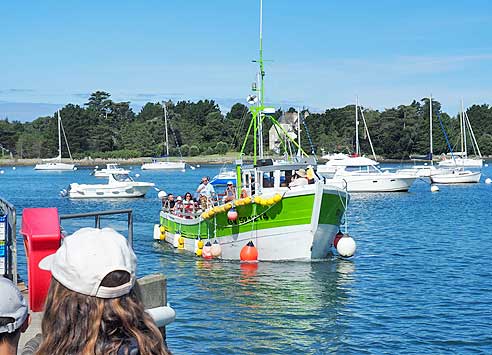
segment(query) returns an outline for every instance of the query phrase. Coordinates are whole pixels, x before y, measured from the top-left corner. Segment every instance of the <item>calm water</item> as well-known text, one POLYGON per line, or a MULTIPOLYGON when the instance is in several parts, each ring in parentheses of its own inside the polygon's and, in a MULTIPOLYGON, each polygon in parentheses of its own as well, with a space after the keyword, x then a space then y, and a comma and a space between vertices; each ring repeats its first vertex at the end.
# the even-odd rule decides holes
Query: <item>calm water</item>
MULTIPOLYGON (((473 354, 492 354, 492 259, 489 254, 492 249, 491 199, 492 185, 483 184, 484 177, 492 177, 492 167, 485 167, 482 183, 468 186, 442 186, 440 193, 431 193, 427 183, 418 180, 409 193, 353 195, 348 217, 349 231, 359 244, 356 256, 348 261, 334 257, 324 262, 306 263, 296 262, 260 263, 256 269, 245 268, 235 262, 205 261, 152 242, 152 225, 158 221, 159 201, 154 190, 146 198, 120 201, 72 201, 59 197, 58 192, 72 182, 95 182, 87 170, 65 173, 37 173, 30 167, 13 169, 2 167, 6 174, 0 175, 0 195, 12 202, 20 213, 24 207, 58 207, 61 214, 109 209, 132 208, 135 213, 135 247, 139 260, 139 275, 161 272, 167 275, 169 301, 177 312, 177 320, 167 329, 168 343, 174 354, 473 354)), ((216 175, 220 166, 208 166, 184 173, 144 172, 135 166, 132 172, 141 174, 140 180, 154 182, 166 191, 181 194, 195 189, 202 175, 216 175)), ((124 231, 125 221, 110 219, 102 223, 124 231)), ((27 278, 22 244, 19 243, 21 276, 27 278)), ((80 220, 75 224, 62 224, 69 231, 92 222, 80 220)))

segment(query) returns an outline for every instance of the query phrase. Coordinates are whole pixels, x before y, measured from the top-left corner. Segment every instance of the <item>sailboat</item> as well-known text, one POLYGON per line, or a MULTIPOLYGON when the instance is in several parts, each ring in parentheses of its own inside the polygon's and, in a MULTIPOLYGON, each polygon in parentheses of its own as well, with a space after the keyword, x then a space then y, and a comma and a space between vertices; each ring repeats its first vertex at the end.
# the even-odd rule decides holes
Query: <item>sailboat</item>
MULTIPOLYGON (((481 171, 476 171, 466 170, 462 167, 457 167, 456 163, 455 161, 454 168, 449 169, 445 168, 440 168, 437 173, 430 175, 430 179, 431 183, 442 184, 452 184, 475 183, 479 183, 481 176, 481 171)), ((442 122, 438 115, 440 125, 453 160, 454 162, 455 160, 454 154, 446 132, 442 122)))
POLYGON ((64 136, 70 158, 72 160, 71 152, 70 151, 63 127, 61 119, 60 113, 58 110, 57 114, 58 124, 58 156, 54 158, 47 159, 43 159, 41 164, 37 164, 34 168, 35 170, 56 171, 73 171, 75 168, 75 164, 62 163, 62 144, 61 137, 62 131, 64 136))
MULTIPOLYGON (((144 163, 141 167, 142 170, 185 170, 185 162, 183 161, 174 162, 166 160, 167 161, 156 160, 158 159, 152 159, 152 162, 148 163, 144 163)), ((169 154, 168 131, 167 120, 167 111, 166 104, 164 101, 163 104, 164 117, 165 127, 166 149, 166 155, 168 158, 169 154)))
POLYGON ((257 79, 247 100, 250 106, 251 120, 236 163, 236 173, 234 177, 236 189, 235 200, 226 203, 202 196, 198 205, 187 208, 176 205, 171 209, 164 204, 159 216, 159 224, 154 225, 154 239, 167 242, 176 248, 188 251, 205 258, 215 257, 232 260, 243 260, 245 251, 254 250, 255 260, 308 260, 325 258, 331 253, 333 245, 349 200, 349 195, 344 189, 325 185, 315 172, 316 160, 305 153, 271 114, 275 112, 275 108, 264 106, 264 69, 262 39, 262 1, 260 0, 260 26, 259 59, 254 61, 260 65, 257 79), (302 156, 292 156, 289 160, 277 161, 263 158, 262 122, 266 119, 270 120, 302 152, 302 156), (253 135, 253 162, 243 161, 246 144, 253 135), (289 184, 295 174, 307 177, 302 185, 289 184))
POLYGON ((464 108, 463 104, 463 100, 461 100, 460 125, 460 131, 461 151, 453 153, 454 155, 454 159, 446 156, 445 159, 439 162, 439 166, 446 167, 467 167, 482 168, 483 164, 482 156, 476 139, 467 114, 464 108), (468 157, 467 145, 467 131, 469 131, 472 143, 473 148, 478 157, 472 158, 468 157))
POLYGON ((409 190, 417 177, 411 173, 382 171, 379 167, 363 112, 362 108, 359 105, 358 98, 356 98, 355 113, 355 141, 356 145, 355 154, 351 155, 341 154, 335 155, 323 165, 318 167, 318 173, 326 178, 326 184, 346 188, 350 192, 404 192, 409 190), (360 111, 366 134, 368 138, 374 160, 361 156, 361 151, 359 141, 359 109, 360 111))

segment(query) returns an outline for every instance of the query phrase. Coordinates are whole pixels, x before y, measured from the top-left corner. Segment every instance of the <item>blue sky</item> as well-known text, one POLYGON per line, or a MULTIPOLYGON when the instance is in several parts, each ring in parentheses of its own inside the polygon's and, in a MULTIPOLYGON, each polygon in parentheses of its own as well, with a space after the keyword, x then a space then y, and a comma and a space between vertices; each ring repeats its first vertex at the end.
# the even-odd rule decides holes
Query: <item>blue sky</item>
MULTIPOLYGON (((83 104, 92 91, 103 90, 110 92, 115 100, 130 101, 137 107, 148 101, 210 98, 215 100, 226 110, 233 102, 244 101, 255 78, 256 67, 251 61, 258 53, 258 18, 259 2, 254 0, 166 1, 77 1, 0 1, 1 26, 0 37, 0 118, 28 120, 53 111, 69 102, 83 104)), ((492 2, 483 0, 465 1, 396 1, 264 0, 264 58, 274 60, 266 63, 266 100, 274 106, 306 106, 315 111, 352 104, 357 94, 364 106, 381 109, 411 102, 432 93, 443 105, 444 111, 454 114, 458 111, 459 101, 462 96, 466 105, 492 103, 492 25, 492 2)))

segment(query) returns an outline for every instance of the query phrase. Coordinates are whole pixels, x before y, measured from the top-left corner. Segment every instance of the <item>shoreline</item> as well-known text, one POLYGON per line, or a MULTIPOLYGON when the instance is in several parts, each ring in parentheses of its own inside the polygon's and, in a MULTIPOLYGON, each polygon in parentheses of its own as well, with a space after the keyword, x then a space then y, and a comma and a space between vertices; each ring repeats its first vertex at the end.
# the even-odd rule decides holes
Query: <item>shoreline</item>
MULTIPOLYGON (((73 162, 76 166, 87 167, 93 167, 97 166, 101 167, 108 163, 117 163, 123 166, 136 165, 151 162, 152 158, 148 157, 141 157, 139 158, 130 158, 126 159, 122 158, 106 159, 100 158, 92 159, 86 158, 78 160, 62 159, 62 162, 68 163, 73 162)), ((191 165, 209 165, 234 164, 237 156, 230 154, 224 155, 212 155, 181 158, 175 157, 170 157, 168 161, 173 161, 177 162, 182 160, 191 165)), ((15 159, 0 159, 0 166, 34 166, 42 161, 42 159, 15 159)), ((377 161, 381 163, 402 163, 409 164, 419 162, 411 159, 385 159, 381 158, 377 161)), ((249 156, 245 156, 242 160, 252 160, 253 158, 249 156)), ((488 161, 491 157, 483 157, 483 161, 488 161)), ((317 161, 322 164, 326 161, 321 159, 317 161)), ((434 160, 435 163, 441 160, 434 160)))

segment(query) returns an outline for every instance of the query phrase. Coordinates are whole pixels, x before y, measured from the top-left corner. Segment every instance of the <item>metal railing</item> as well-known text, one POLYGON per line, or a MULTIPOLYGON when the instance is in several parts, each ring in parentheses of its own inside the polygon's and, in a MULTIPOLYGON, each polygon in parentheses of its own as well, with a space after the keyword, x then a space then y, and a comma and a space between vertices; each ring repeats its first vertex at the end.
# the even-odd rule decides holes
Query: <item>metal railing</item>
POLYGON ((113 210, 93 212, 81 213, 62 215, 59 216, 61 226, 61 220, 70 219, 80 218, 95 217, 95 228, 101 228, 101 217, 103 216, 119 214, 127 214, 128 226, 128 242, 133 249, 133 210, 129 209, 125 209, 123 210, 113 210))
POLYGON ((0 197, 0 213, 5 218, 5 222, 0 222, 1 223, 5 223, 5 270, 4 275, 10 279, 14 282, 17 282, 18 277, 17 260, 17 251, 16 228, 16 210, 14 206, 6 200, 0 197))

